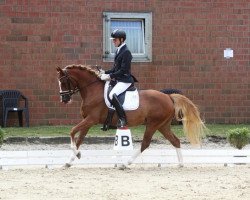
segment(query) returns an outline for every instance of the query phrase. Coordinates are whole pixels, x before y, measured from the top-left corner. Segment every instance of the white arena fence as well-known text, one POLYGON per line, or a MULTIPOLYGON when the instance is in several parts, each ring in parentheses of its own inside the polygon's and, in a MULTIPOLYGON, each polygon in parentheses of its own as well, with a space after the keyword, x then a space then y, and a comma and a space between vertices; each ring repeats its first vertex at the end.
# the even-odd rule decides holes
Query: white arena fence
MULTIPOLYGON (((51 166, 62 165, 66 163, 69 159, 72 154, 72 150, 35 150, 31 151, 0 151, 0 168, 15 166, 23 166, 34 165, 51 166)), ((182 151, 184 164, 225 164, 250 163, 250 150, 230 150, 232 149, 224 150, 200 150, 202 149, 196 150, 197 149, 187 150, 183 149, 182 151)), ((118 150, 81 150, 81 159, 76 159, 74 162, 75 165, 85 166, 90 165, 96 165, 100 166, 112 164, 121 164, 126 162, 134 152, 134 150, 116 151, 118 150)), ((168 149, 164 149, 158 150, 148 149, 141 154, 134 162, 134 164, 158 164, 159 167, 163 164, 178 164, 177 155, 175 149, 172 150, 168 149)))

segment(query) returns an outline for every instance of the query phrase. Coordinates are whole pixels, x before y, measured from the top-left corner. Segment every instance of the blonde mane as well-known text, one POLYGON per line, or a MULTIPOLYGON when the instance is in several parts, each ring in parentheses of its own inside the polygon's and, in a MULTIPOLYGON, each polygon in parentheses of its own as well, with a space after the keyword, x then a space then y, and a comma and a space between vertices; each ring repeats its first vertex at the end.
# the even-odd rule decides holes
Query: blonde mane
POLYGON ((98 71, 95 70, 90 67, 90 66, 78 64, 71 64, 73 65, 69 65, 64 68, 65 69, 74 69, 75 68, 81 70, 85 70, 98 77, 99 79, 99 75, 98 71))

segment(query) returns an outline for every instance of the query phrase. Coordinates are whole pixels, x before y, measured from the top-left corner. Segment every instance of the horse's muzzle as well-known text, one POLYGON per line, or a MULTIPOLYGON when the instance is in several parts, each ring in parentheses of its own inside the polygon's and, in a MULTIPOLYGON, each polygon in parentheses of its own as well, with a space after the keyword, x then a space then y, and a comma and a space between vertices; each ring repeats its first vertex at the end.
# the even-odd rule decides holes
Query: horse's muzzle
POLYGON ((61 98, 61 102, 65 103, 65 104, 69 102, 71 100, 71 96, 70 93, 66 92, 65 93, 63 92, 61 93, 60 94, 61 98))

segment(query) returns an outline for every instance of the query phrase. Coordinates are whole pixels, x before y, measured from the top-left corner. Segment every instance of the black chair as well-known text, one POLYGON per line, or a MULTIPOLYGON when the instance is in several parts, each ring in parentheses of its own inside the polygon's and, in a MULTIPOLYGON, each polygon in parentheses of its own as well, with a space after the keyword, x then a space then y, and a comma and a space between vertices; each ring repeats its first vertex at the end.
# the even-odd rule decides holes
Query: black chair
POLYGON ((29 115, 28 100, 20 91, 16 90, 2 90, 1 92, 3 107, 2 105, 3 113, 3 127, 6 127, 8 114, 10 112, 18 112, 19 126, 23 126, 23 113, 25 114, 26 124, 28 128, 29 126, 29 115), (21 105, 21 100, 24 100, 24 105, 21 105))

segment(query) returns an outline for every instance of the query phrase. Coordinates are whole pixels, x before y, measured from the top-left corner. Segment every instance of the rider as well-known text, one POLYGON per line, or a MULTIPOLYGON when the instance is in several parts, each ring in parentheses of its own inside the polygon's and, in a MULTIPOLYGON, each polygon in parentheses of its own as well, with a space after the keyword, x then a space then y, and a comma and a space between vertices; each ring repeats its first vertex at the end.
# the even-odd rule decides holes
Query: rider
POLYGON ((111 80, 116 82, 116 83, 114 87, 111 91, 109 95, 112 104, 117 112, 119 119, 118 123, 118 127, 124 127, 128 124, 127 123, 125 112, 117 97, 119 95, 122 93, 136 81, 136 80, 131 74, 131 65, 132 55, 125 42, 126 38, 126 34, 123 30, 115 29, 111 34, 111 38, 113 41, 114 46, 118 48, 117 49, 115 53, 114 64, 112 68, 112 69, 104 71, 104 70, 101 71, 102 75, 101 76, 101 80, 106 80, 104 81, 111 80))

